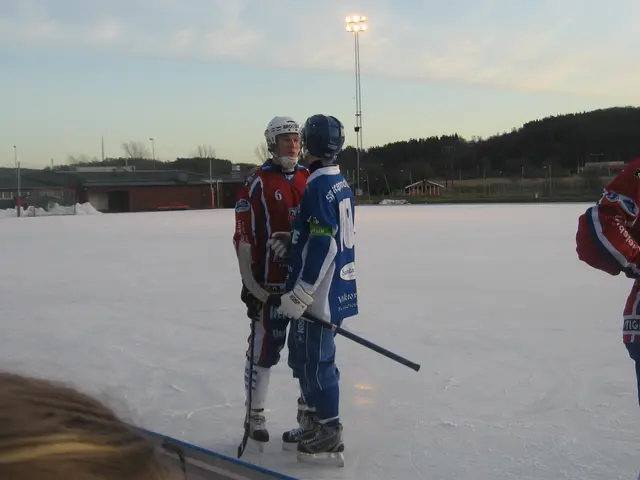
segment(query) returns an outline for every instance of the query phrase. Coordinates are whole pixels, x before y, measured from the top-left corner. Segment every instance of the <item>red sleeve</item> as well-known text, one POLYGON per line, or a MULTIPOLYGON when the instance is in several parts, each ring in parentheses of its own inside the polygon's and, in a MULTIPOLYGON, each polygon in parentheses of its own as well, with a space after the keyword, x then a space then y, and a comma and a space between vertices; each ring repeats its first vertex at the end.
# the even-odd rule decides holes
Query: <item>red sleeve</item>
POLYGON ((237 255, 239 243, 243 242, 253 244, 253 233, 251 227, 251 216, 247 184, 245 184, 239 191, 237 197, 235 207, 235 228, 233 238, 234 247, 236 251, 237 255))
POLYGON ((251 175, 247 180, 238 193, 237 200, 235 206, 235 229, 233 237, 233 242, 237 255, 239 242, 249 243, 252 247, 252 263, 258 263, 256 235, 254 228, 256 220, 256 208, 261 209, 260 201, 261 191, 261 182, 258 176, 251 175))
POLYGON ((601 198, 596 205, 592 206, 580 217, 576 239, 577 243, 577 251, 580 259, 593 266, 614 275, 623 271, 629 276, 636 277, 640 272, 640 246, 633 236, 631 231, 638 219, 640 212, 637 201, 640 197, 640 158, 629 163, 626 168, 605 187, 601 198))

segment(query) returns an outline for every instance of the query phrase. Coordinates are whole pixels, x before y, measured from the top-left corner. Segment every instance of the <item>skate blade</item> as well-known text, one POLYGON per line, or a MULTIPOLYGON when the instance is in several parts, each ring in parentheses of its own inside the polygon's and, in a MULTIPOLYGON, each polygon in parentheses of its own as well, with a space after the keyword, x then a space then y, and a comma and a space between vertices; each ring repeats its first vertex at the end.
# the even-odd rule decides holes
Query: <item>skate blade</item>
POLYGON ((297 452, 297 459, 301 462, 327 466, 344 467, 344 456, 343 452, 327 452, 312 454, 301 452, 297 452))
POLYGON ((295 443, 282 442, 282 447, 284 451, 293 452, 295 452, 297 449, 297 442, 295 443))

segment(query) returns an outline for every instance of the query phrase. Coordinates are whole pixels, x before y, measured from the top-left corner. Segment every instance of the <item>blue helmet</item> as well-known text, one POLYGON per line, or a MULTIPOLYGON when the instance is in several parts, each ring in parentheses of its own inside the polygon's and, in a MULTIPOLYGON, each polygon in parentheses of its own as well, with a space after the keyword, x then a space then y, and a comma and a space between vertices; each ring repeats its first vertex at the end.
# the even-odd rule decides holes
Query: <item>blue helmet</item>
POLYGON ((301 147, 312 156, 320 158, 324 160, 335 161, 338 155, 342 150, 345 140, 344 126, 336 117, 320 114, 316 114, 307 119, 301 131, 301 147))

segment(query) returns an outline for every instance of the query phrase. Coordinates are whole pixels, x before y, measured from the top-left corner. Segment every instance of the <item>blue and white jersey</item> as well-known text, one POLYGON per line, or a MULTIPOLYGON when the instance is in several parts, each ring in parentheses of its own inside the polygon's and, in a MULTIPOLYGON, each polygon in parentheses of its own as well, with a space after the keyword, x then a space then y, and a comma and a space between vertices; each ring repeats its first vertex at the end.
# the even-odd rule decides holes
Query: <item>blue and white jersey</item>
POLYGON ((353 194, 347 182, 336 165, 317 168, 308 178, 307 184, 294 225, 290 255, 289 273, 286 290, 292 289, 297 282, 315 299, 308 309, 310 314, 339 325, 343 319, 358 314, 355 261, 355 202, 353 194))

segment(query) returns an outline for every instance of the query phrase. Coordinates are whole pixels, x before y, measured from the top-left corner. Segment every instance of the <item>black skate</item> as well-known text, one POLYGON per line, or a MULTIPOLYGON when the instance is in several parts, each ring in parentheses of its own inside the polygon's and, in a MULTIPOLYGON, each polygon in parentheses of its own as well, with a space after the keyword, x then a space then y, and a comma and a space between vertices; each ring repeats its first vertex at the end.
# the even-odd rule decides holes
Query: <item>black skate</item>
POLYGON ((251 413, 249 417, 249 438, 256 442, 259 450, 262 451, 263 444, 269 441, 269 433, 265 426, 266 420, 262 410, 251 410, 251 413))
POLYGON ((325 424, 316 423, 310 431, 306 432, 298 438, 297 457, 299 461, 304 462, 344 467, 344 445, 342 439, 342 434, 343 428, 341 423, 337 421, 333 421, 325 424))
POLYGON ((314 422, 313 417, 314 411, 305 404, 302 398, 298 398, 298 403, 297 420, 299 424, 297 428, 284 432, 282 436, 282 440, 283 450, 288 451, 295 451, 298 443, 298 438, 305 433, 311 431, 314 426, 314 422))

